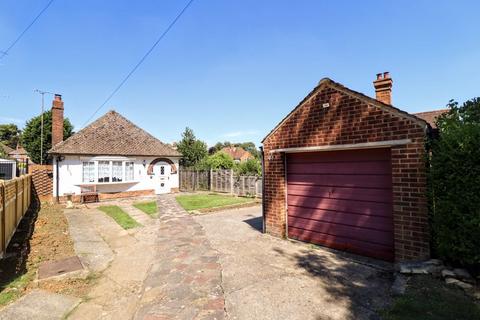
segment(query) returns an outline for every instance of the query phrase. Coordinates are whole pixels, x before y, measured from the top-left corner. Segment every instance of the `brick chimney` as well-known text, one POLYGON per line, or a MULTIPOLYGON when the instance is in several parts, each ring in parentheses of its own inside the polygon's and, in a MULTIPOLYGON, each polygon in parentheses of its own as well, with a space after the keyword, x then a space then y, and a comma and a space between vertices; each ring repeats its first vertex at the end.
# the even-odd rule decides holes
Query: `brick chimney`
POLYGON ((55 94, 54 99, 52 103, 52 107, 51 111, 52 115, 52 146, 54 146, 59 142, 63 141, 63 137, 64 107, 64 103, 60 94, 55 94))
POLYGON ((386 104, 391 105, 392 97, 392 91, 393 81, 390 76, 389 72, 384 72, 383 74, 379 72, 376 76, 376 80, 373 83, 375 88, 376 98, 378 100, 386 104))

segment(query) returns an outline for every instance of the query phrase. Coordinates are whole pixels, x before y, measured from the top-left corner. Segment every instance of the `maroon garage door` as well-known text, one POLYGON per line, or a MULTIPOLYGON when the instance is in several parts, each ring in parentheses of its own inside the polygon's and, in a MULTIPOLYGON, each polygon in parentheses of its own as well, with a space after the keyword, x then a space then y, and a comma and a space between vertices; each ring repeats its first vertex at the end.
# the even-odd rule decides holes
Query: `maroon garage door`
POLYGON ((340 151, 291 154, 287 154, 287 175, 288 233, 289 237, 363 255, 391 261, 394 257, 393 242, 392 187, 390 149, 367 149, 365 150, 340 151))

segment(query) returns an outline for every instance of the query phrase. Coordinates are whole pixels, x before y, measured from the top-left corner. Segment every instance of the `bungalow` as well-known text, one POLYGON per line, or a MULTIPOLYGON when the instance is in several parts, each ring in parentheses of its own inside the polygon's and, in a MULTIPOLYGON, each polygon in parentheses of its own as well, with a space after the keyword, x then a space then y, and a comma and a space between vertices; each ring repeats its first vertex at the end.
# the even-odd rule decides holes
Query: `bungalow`
POLYGON ((178 162, 181 154, 143 130, 115 111, 110 111, 80 131, 63 141, 63 102, 60 95, 55 95, 52 108, 52 149, 48 152, 53 158, 53 194, 59 201, 69 196, 75 201, 79 200, 81 193, 86 191, 98 193, 100 199, 128 196, 149 195, 176 192, 179 186, 178 171, 178 162))

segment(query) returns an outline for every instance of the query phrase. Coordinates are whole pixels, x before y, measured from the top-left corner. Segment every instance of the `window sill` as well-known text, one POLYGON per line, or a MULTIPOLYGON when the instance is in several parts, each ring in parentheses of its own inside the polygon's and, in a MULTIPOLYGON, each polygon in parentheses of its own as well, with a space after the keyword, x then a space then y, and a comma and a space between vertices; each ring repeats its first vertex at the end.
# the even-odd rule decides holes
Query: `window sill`
POLYGON ((122 181, 120 182, 94 182, 84 183, 80 183, 74 184, 78 186, 96 185, 111 185, 128 184, 135 184, 141 182, 139 181, 122 181))

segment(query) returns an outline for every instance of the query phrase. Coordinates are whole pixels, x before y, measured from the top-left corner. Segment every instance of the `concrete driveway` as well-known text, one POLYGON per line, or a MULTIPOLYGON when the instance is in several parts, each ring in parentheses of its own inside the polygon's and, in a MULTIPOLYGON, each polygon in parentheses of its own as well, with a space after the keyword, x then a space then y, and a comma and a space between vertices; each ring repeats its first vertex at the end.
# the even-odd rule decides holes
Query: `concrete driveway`
POLYGON ((389 271, 390 265, 302 243, 274 238, 260 232, 262 223, 260 206, 214 213, 195 217, 194 220, 203 226, 213 248, 219 251, 219 261, 222 271, 222 285, 224 292, 226 317, 233 319, 379 319, 377 310, 382 309, 388 302, 392 280, 389 271))

